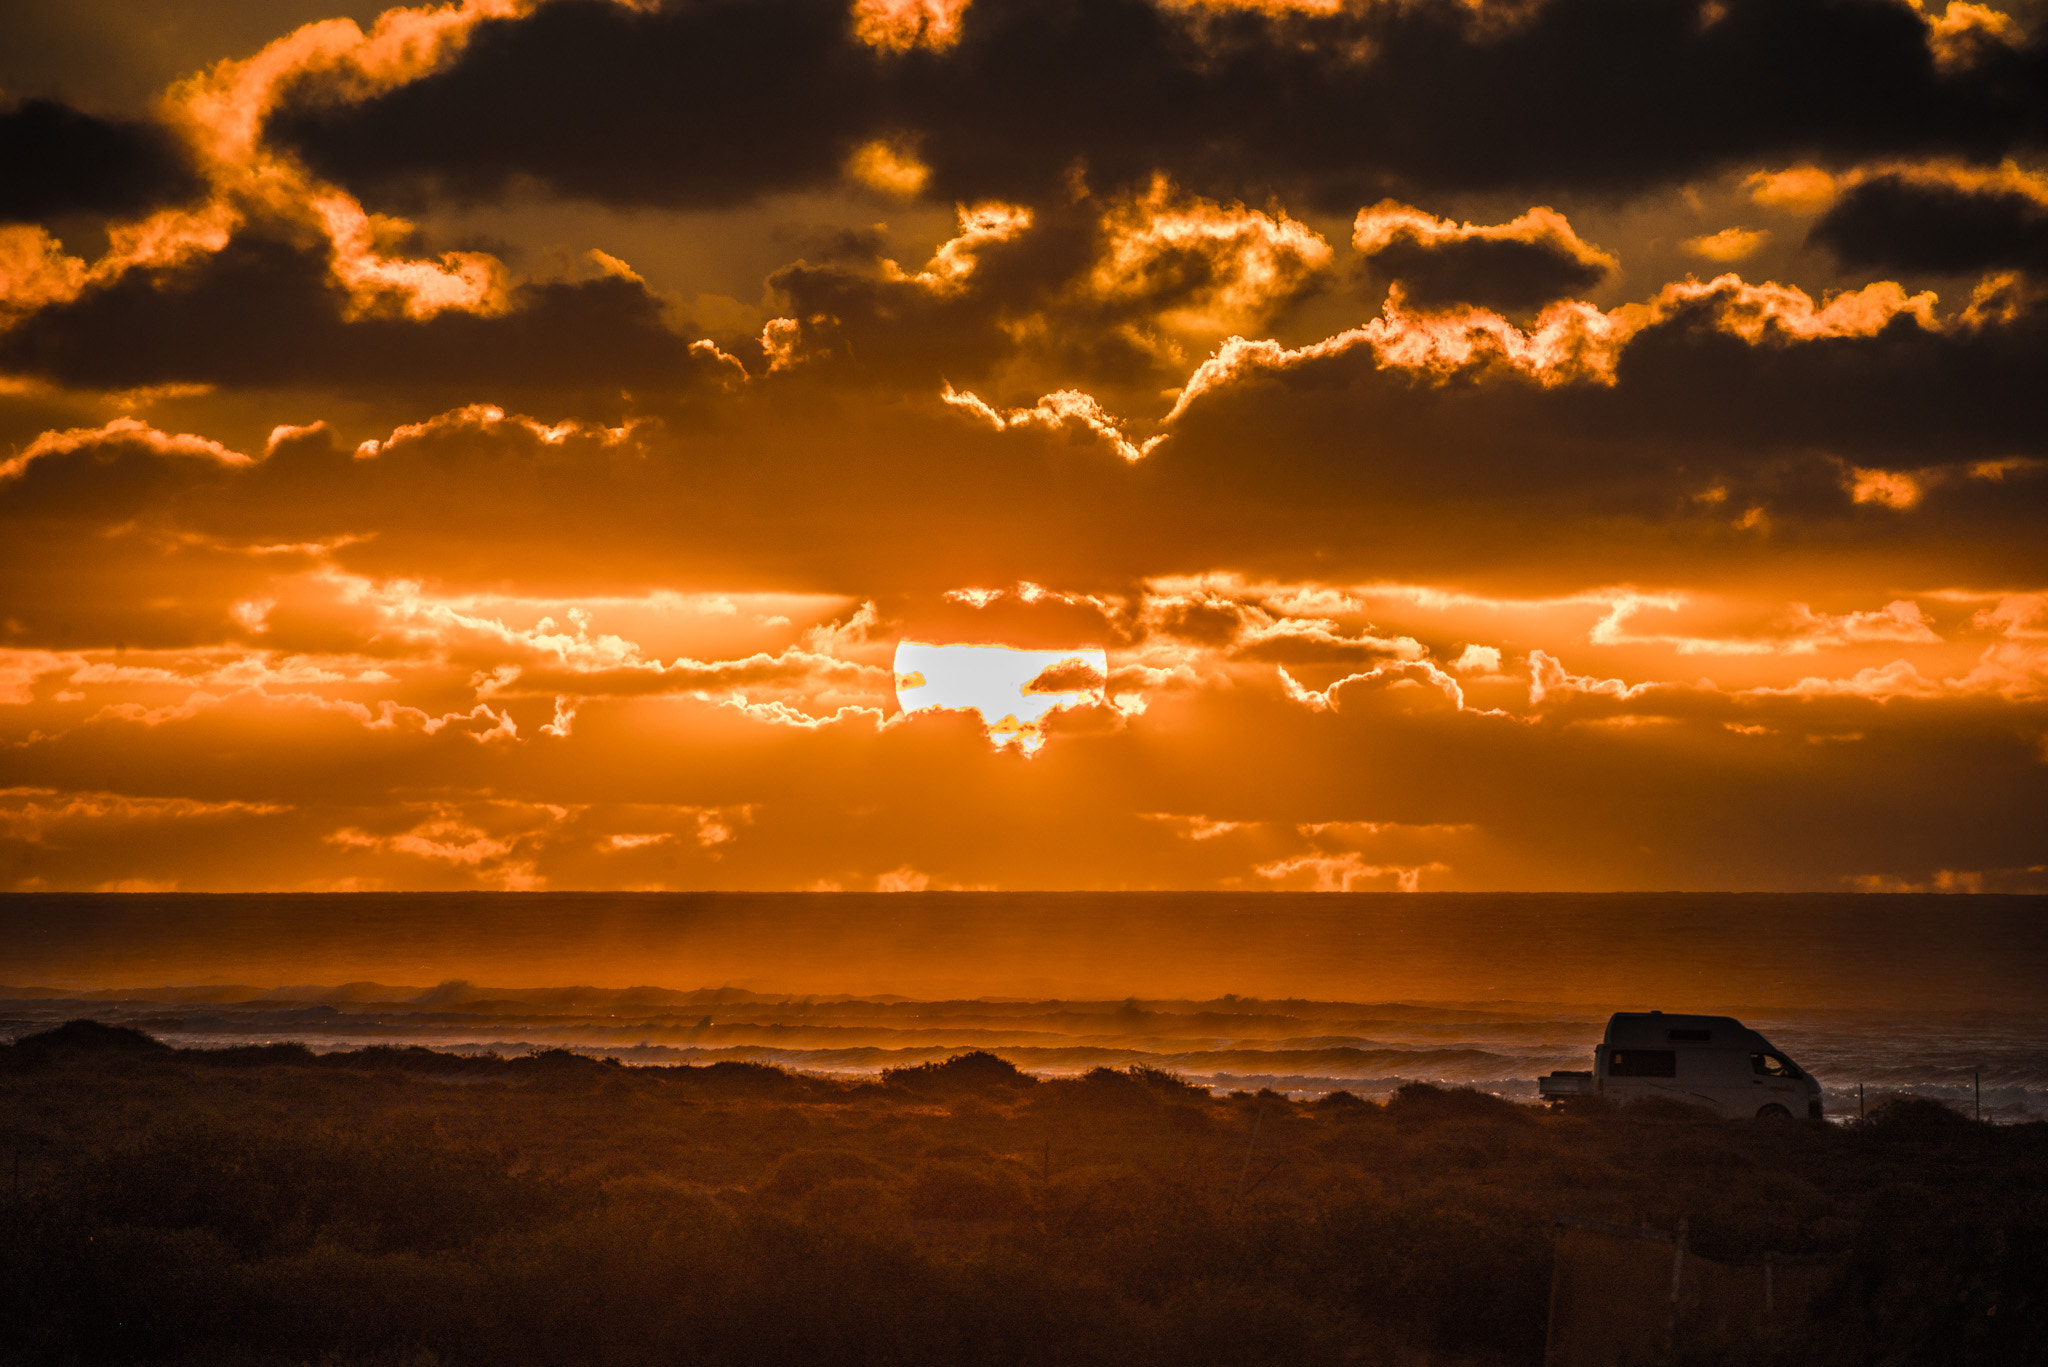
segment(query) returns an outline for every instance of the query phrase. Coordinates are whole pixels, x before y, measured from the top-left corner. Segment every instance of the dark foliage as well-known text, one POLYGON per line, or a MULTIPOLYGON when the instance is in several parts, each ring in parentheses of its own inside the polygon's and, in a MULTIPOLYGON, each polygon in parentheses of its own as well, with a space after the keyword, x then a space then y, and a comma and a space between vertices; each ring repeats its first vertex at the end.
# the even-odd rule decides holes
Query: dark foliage
POLYGON ((110 1026, 93 1020, 81 1019, 67 1022, 51 1029, 22 1037, 15 1041, 15 1049, 33 1055, 61 1052, 134 1054, 167 1053, 170 1047, 141 1031, 126 1027, 110 1026))
POLYGON ((0 1140, 24 1160, 24 1179, 0 1201, 0 1362, 11 1364, 609 1364, 1149 1364, 1540 1363, 1556 1214, 1668 1229, 1684 1216, 1701 1255, 1735 1263, 1772 1256, 1832 1268, 1812 1319, 1762 1339, 1727 1330, 1692 1336, 1676 1360, 1695 1364, 2013 1363, 2045 1360, 2048 1324, 2048 1125, 1983 1126, 1929 1102, 1897 1103, 1851 1126, 1730 1123, 1633 1107, 1541 1112, 1471 1090, 1408 1085, 1383 1107, 1342 1093, 1306 1106, 1272 1093, 1217 1099, 1166 1073, 1127 1068, 1037 1084, 973 1053, 873 1085, 800 1077, 756 1065, 635 1069, 550 1050, 511 1060, 381 1048, 315 1057, 294 1046, 178 1052, 128 1032, 74 1025, 0 1052, 37 1066, 0 1068, 0 1140))
POLYGON ((974 1050, 941 1061, 884 1070, 882 1077, 885 1085, 923 1092, 970 1092, 1013 1089, 1035 1085, 1036 1079, 988 1051, 974 1050))
POLYGON ((1389 1112, 1398 1118, 1429 1117, 1484 1117, 1501 1120, 1527 1117, 1527 1109, 1493 1094, 1470 1088, 1444 1088, 1422 1082, 1410 1082, 1399 1087, 1388 1104, 1389 1112))
POLYGON ((282 1042, 262 1045, 235 1045, 207 1051, 205 1062, 218 1067, 258 1067, 289 1064, 308 1065, 315 1063, 319 1056, 302 1043, 282 1042))

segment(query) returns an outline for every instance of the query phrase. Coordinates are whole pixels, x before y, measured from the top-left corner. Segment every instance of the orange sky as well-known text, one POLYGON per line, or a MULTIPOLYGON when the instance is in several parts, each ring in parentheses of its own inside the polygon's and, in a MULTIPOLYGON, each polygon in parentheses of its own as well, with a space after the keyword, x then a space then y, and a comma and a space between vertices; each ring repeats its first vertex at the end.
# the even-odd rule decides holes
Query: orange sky
POLYGON ((2048 45, 2038 8, 1853 0, 1232 3, 1228 0, 488 0, 417 10, 203 2, 146 23, 122 6, 28 0, 0 25, 0 889, 960 888, 2048 890, 2048 45))

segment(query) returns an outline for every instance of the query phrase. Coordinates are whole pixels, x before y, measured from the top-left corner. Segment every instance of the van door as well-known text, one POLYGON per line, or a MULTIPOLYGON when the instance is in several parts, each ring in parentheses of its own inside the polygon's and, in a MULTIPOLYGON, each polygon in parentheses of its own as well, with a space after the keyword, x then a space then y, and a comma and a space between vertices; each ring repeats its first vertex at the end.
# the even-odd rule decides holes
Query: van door
POLYGON ((1752 1096, 1752 1077, 1750 1060, 1747 1050, 1726 1048, 1704 1048, 1684 1051, 1680 1056, 1679 1079, 1686 1100, 1710 1107, 1723 1117, 1746 1117, 1753 1115, 1758 1104, 1752 1096))
POLYGON ((1677 1053, 1673 1050, 1604 1047, 1606 1094, 1622 1102, 1639 1096, 1672 1094, 1677 1085, 1677 1053))

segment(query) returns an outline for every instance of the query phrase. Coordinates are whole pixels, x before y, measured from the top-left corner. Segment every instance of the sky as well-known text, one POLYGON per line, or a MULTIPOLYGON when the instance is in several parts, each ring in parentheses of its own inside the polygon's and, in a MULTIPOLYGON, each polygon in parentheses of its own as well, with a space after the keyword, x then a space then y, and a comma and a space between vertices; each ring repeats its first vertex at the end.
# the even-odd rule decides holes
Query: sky
POLYGON ((416 10, 298 0, 19 0, 0 14, 0 890, 952 889, 2048 891, 2048 8, 1891 0, 488 0, 416 10))

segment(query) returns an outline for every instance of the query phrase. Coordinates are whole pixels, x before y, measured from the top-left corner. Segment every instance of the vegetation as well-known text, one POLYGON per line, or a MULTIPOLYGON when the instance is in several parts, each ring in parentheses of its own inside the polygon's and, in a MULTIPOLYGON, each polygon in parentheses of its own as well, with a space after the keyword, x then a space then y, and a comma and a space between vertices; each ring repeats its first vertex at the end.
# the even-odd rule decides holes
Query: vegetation
POLYGON ((634 1069, 555 1051, 506 1060, 384 1048, 318 1056, 296 1045, 181 1052, 119 1029, 77 1024, 0 1049, 0 1361, 27 1364, 744 1364, 1538 1364, 1542 1359, 1555 1216, 1672 1228, 1684 1216, 1699 1254, 1733 1261, 1830 1257, 1837 1270, 1812 1319, 1771 1340, 1689 1345, 1686 1362, 2004 1363, 2048 1358, 2048 1125, 1983 1127, 1929 1103, 1895 1104, 1859 1126, 1719 1121, 1682 1107, 1583 1105, 1555 1115, 1474 1092, 1410 1085, 1383 1106, 1343 1094, 1302 1104, 1268 1093, 1220 1098, 1152 1069, 1040 1082, 983 1053, 850 1084, 748 1065, 634 1069))

